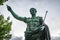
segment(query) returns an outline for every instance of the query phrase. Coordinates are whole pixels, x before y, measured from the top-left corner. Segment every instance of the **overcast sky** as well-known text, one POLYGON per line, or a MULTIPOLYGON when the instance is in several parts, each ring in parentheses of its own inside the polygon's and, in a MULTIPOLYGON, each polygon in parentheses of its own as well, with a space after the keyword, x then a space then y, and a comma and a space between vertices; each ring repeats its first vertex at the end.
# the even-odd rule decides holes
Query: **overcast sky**
POLYGON ((0 6, 0 14, 3 14, 5 18, 9 16, 10 16, 11 19, 13 23, 12 28, 12 34, 16 36, 24 36, 24 32, 27 26, 25 23, 14 18, 8 10, 7 11, 6 5, 12 6, 11 7, 16 14, 22 17, 31 17, 29 10, 31 7, 32 9, 32 7, 37 9, 37 16, 42 16, 44 18, 46 10, 48 10, 48 12, 45 22, 49 27, 49 29, 52 37, 53 36, 59 36, 60 32, 59 29, 60 31, 60 0, 8 0, 8 2, 7 2, 2 6, 0 6))

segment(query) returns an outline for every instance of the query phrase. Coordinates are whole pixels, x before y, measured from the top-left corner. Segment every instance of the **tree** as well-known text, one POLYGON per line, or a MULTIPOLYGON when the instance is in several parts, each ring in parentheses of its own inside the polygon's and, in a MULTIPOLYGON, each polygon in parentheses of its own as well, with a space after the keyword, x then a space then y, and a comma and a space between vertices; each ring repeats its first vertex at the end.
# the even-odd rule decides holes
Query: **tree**
POLYGON ((0 0, 0 5, 1 5, 5 4, 3 3, 9 0, 0 0))
POLYGON ((12 34, 10 34, 12 24, 13 23, 9 21, 10 19, 10 17, 6 17, 8 18, 5 20, 3 15, 0 15, 0 40, 5 40, 3 39, 9 40, 11 38, 12 34))

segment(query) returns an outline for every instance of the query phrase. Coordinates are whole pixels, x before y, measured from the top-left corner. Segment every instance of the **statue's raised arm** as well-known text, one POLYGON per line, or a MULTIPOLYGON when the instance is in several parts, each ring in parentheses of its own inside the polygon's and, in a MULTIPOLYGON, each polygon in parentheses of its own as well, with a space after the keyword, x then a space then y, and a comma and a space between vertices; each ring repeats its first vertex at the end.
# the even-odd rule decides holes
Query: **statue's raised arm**
POLYGON ((26 18, 25 17, 21 17, 16 14, 12 9, 11 7, 7 5, 7 9, 13 16, 15 18, 21 21, 24 21, 25 23, 26 18))

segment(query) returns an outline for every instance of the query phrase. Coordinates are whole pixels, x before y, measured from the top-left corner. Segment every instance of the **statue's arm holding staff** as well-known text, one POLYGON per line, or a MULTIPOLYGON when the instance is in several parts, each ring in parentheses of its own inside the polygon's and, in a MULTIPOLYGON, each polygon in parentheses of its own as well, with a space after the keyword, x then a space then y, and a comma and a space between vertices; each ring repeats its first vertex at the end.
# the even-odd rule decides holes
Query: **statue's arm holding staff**
POLYGON ((41 26, 42 26, 42 29, 46 29, 45 30, 46 35, 45 33, 46 36, 46 40, 51 40, 50 32, 48 27, 44 22, 46 18, 46 16, 48 12, 47 10, 44 18, 44 20, 40 20, 43 22, 41 26), (43 27, 44 26, 46 27, 43 27))
POLYGON ((51 40, 50 32, 48 27, 45 23, 43 26, 45 26, 45 36, 46 40, 51 40))
POLYGON ((13 16, 15 18, 21 21, 24 21, 25 23, 26 18, 25 17, 21 17, 16 14, 12 9, 11 7, 7 5, 7 9, 13 16))

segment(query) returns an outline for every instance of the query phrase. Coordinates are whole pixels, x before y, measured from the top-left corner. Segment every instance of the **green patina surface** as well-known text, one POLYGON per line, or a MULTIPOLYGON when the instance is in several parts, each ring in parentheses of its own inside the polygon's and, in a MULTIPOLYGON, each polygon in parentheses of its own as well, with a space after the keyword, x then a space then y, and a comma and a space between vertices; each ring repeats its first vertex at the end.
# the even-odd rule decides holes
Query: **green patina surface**
POLYGON ((11 7, 7 5, 7 9, 13 16, 15 18, 18 20, 23 21, 27 24, 27 27, 25 33, 25 40, 46 40, 44 39, 49 40, 50 40, 50 35, 48 27, 46 24, 43 24, 43 26, 41 26, 43 22, 43 21, 42 17, 37 16, 36 18, 36 14, 37 10, 35 8, 31 8, 30 11, 32 17, 30 18, 31 17, 25 18, 27 17, 21 17, 19 16, 15 13, 14 12, 11 8, 11 7), (44 29, 42 28, 44 25, 45 28, 44 29), (42 31, 42 29, 43 29, 43 30, 42 31))

